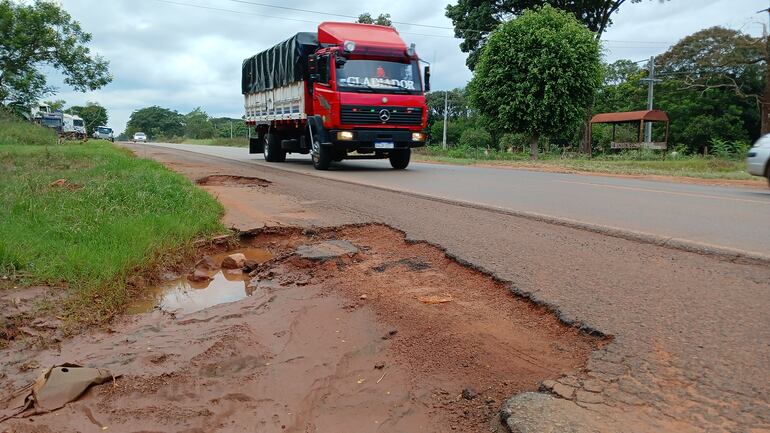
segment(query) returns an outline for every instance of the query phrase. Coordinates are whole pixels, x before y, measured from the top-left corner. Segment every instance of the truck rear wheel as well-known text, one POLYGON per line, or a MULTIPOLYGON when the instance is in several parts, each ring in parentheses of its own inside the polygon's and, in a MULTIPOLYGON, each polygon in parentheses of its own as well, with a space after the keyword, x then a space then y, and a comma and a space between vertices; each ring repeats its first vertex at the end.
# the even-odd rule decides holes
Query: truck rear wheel
POLYGON ((400 170, 407 168, 410 162, 411 154, 411 149, 405 149, 403 150, 396 150, 390 153, 389 158, 391 166, 395 169, 400 170))
POLYGON ((284 162, 286 159, 286 151, 281 148, 281 144, 276 135, 268 132, 265 136, 264 157, 267 162, 284 162))

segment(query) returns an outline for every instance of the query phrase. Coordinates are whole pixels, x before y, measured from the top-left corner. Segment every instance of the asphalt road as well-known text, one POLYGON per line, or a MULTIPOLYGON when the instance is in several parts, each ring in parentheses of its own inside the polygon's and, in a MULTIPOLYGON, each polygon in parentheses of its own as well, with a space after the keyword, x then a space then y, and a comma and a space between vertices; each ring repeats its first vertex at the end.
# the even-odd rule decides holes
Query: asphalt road
POLYGON ((260 155, 249 155, 247 148, 153 143, 152 145, 186 150, 241 161, 246 161, 300 173, 309 173, 327 178, 510 210, 527 212, 586 223, 766 255, 770 255, 770 190, 708 186, 622 178, 436 164, 412 163, 407 171, 393 171, 386 160, 353 160, 335 164, 332 170, 324 172, 314 170, 307 156, 289 155, 286 164, 267 164, 260 155))
MULTIPOLYGON (((233 217, 256 224, 268 214, 273 225, 309 228, 380 222, 402 231, 408 239, 439 245, 450 256, 507 282, 512 291, 544 304, 566 322, 602 332, 610 338, 591 355, 584 372, 558 379, 562 385, 559 390, 568 408, 555 413, 533 406, 515 417, 524 420, 545 416, 549 426, 574 410, 581 414, 557 431, 646 433, 650 432, 747 433, 770 432, 770 335, 770 268, 766 264, 735 262, 542 222, 488 210, 406 195, 391 191, 284 171, 310 170, 305 164, 257 164, 240 149, 210 149, 216 153, 229 154, 231 159, 152 146, 128 145, 133 151, 162 162, 194 180, 215 174, 260 177, 272 182, 268 187, 213 190, 233 217), (583 421, 601 416, 611 417, 614 428, 598 428, 583 421)), ((385 170, 337 171, 323 174, 369 178, 407 176, 418 177, 420 172, 451 170, 455 167, 417 165, 410 171, 396 174, 385 170)), ((600 182, 606 179, 589 176, 565 176, 583 182, 600 182)), ((513 171, 502 176, 534 175, 513 171)), ((651 187, 662 188, 658 183, 644 182, 651 187)), ((371 165, 388 165, 381 161, 371 165)))

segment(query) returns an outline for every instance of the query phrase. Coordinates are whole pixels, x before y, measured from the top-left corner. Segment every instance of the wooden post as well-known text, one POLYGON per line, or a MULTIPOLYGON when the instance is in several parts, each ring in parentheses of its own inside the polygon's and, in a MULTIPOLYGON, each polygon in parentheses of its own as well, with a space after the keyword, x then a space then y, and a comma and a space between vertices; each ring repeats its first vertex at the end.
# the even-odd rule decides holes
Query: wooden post
POLYGON ((644 127, 644 120, 640 120, 639 129, 639 143, 643 143, 643 137, 642 135, 644 127))
POLYGON ((616 138, 616 123, 613 123, 612 126, 612 142, 615 142, 616 138))
POLYGON ((665 137, 666 147, 667 147, 669 139, 669 129, 670 121, 666 121, 666 128, 665 137))

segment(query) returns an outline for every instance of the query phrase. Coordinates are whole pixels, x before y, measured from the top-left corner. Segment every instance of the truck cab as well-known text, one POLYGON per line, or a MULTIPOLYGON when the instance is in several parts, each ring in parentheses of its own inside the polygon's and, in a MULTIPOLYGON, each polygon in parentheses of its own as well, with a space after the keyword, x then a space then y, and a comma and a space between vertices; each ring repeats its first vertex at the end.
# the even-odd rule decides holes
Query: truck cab
POLYGON ((243 88, 246 99, 246 124, 255 127, 256 136, 251 141, 251 153, 264 153, 266 161, 283 162, 287 153, 310 153, 315 167, 322 170, 328 168, 332 162, 346 159, 387 158, 395 170, 408 167, 412 148, 424 146, 426 138, 427 110, 424 93, 429 89, 429 68, 421 75, 420 61, 413 45, 407 47, 394 28, 375 25, 327 22, 320 25, 317 34, 300 34, 244 62, 244 84, 253 84, 243 88), (293 77, 274 74, 262 57, 280 58, 282 64, 294 64, 293 77))

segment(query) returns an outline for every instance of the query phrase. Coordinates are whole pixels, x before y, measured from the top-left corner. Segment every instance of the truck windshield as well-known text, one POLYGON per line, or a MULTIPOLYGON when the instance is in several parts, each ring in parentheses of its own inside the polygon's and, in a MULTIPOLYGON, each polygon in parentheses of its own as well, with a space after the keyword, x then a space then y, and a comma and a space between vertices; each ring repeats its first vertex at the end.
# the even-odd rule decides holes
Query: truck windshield
POLYGON ((369 60, 349 60, 343 63, 337 62, 336 78, 339 88, 350 91, 382 92, 422 92, 418 62, 414 61, 410 63, 402 63, 389 61, 369 60))
POLYGON ((76 126, 84 126, 84 121, 82 120, 74 119, 73 123, 75 127, 76 126))
POLYGON ((98 130, 99 133, 104 134, 108 134, 112 133, 112 129, 110 128, 103 127, 99 127, 98 130))
POLYGON ((55 118, 42 118, 41 121, 42 124, 49 127, 59 127, 63 124, 62 123, 61 119, 55 118))

